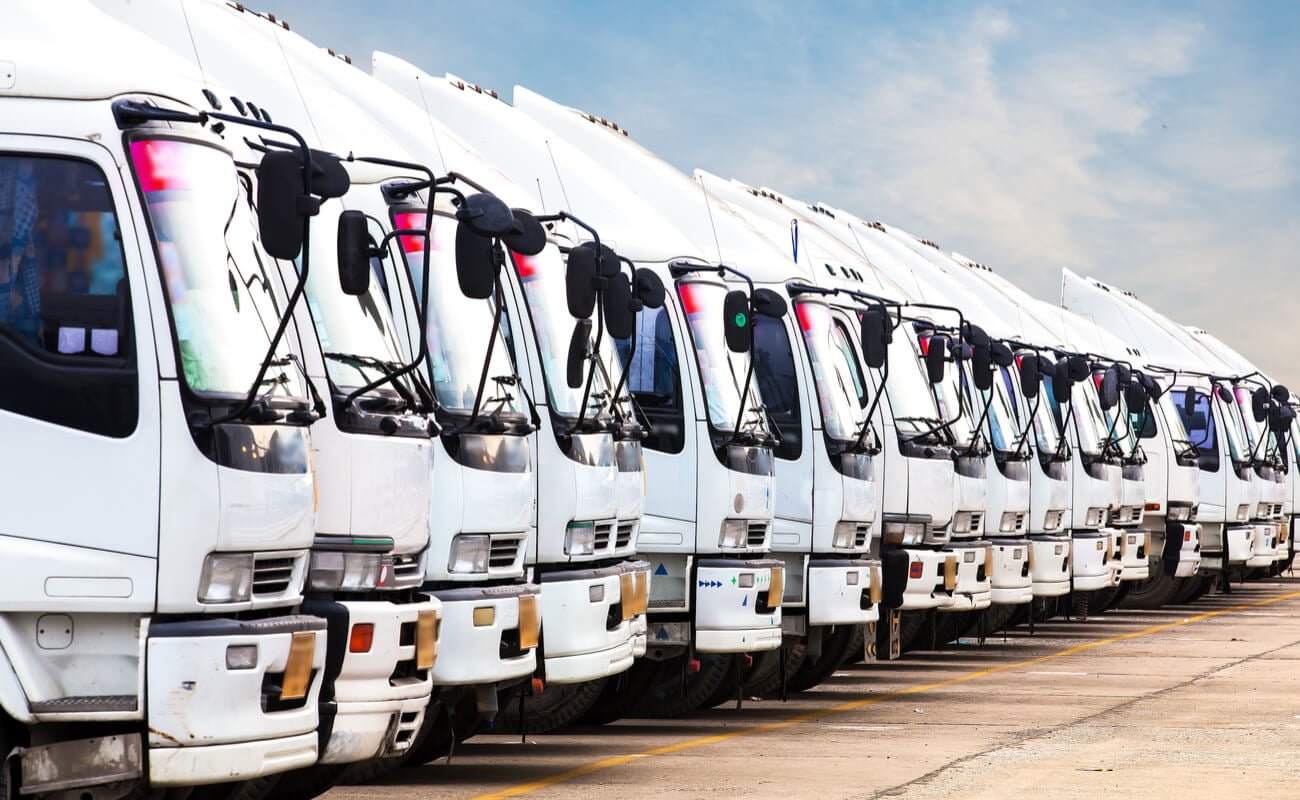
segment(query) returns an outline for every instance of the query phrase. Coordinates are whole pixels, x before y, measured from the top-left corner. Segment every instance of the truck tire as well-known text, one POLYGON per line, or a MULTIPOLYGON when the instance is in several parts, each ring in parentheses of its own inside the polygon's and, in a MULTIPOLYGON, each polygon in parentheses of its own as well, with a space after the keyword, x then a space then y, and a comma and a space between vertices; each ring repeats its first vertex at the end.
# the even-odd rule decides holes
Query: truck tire
POLYGON ((1193 602, 1205 594, 1207 584, 1212 584, 1214 576, 1197 576, 1180 579, 1177 588, 1171 601, 1172 605, 1185 605, 1193 602))
POLYGON ((900 625, 899 636, 900 652, 904 653, 921 648, 928 643, 924 636, 928 633, 929 616, 933 612, 923 611, 903 611, 900 616, 900 625))
POLYGON ((276 800, 311 800, 327 792, 341 781, 350 764, 317 764, 309 767, 272 776, 278 779, 266 794, 242 795, 232 796, 231 800, 261 800, 272 797, 276 800))
POLYGON ((406 754, 402 754, 349 764, 337 781, 337 785, 360 785, 373 783, 394 770, 402 766, 406 758, 406 754))
POLYGON ((941 648, 959 639, 969 624, 976 620, 975 612, 965 611, 957 612, 935 612, 934 621, 928 629, 922 632, 921 639, 926 645, 935 648, 941 648))
POLYGON ((413 743, 402 760, 404 764, 415 766, 425 764, 448 755, 454 750, 455 745, 469 738, 480 729, 481 724, 473 692, 464 692, 461 696, 446 703, 439 703, 437 713, 426 713, 425 720, 413 743))
POLYGON ((864 625, 838 625, 823 637, 821 654, 815 661, 801 656, 799 666, 787 680, 787 690, 791 692, 802 692, 811 690, 828 679, 849 660, 851 654, 864 649, 864 625))
POLYGON ((982 632, 985 637, 989 637, 1008 627, 1011 620, 1025 603, 1016 605, 993 605, 981 612, 973 612, 970 620, 961 634, 961 638, 978 638, 982 632), (983 618, 981 623, 981 613, 983 618))
POLYGON ((635 661, 632 666, 622 674, 608 678, 592 705, 574 721, 574 724, 596 726, 608 724, 628 716, 629 711, 649 689, 657 672, 657 662, 643 658, 635 661))
POLYGON ((729 678, 735 680, 735 657, 730 654, 699 654, 700 671, 693 674, 686 673, 686 655, 648 664, 655 669, 646 691, 640 694, 628 709, 627 717, 654 719, 667 719, 680 717, 699 708, 717 692, 729 678))
POLYGON ((601 696, 608 680, 603 678, 585 683, 548 685, 541 693, 522 697, 524 716, 523 730, 520 726, 520 706, 521 698, 518 692, 507 702, 502 704, 493 728, 494 732, 506 734, 539 734, 548 733, 573 723, 589 711, 601 696))
POLYGON ((1151 575, 1148 579, 1132 584, 1127 594, 1119 604, 1120 608, 1143 610, 1156 610, 1171 602, 1179 589, 1179 579, 1165 573, 1163 558, 1155 555, 1150 564, 1151 575))

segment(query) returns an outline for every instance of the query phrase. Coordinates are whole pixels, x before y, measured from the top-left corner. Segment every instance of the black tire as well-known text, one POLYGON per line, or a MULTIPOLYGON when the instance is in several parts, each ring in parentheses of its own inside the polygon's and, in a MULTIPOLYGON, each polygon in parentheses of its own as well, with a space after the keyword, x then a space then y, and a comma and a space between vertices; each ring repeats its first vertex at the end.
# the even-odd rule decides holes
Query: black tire
POLYGON ((917 649, 929 642, 925 638, 929 632, 929 617, 932 612, 926 611, 904 611, 900 613, 899 641, 901 654, 917 649))
POLYGON ((261 800, 268 797, 277 796, 274 789, 283 775, 275 774, 243 781, 204 785, 193 788, 188 800, 261 800))
POLYGON ((508 703, 503 703, 492 730, 497 733, 514 734, 541 734, 551 732, 575 722, 591 709, 603 692, 608 679, 601 679, 578 684, 549 685, 539 694, 522 697, 524 716, 523 730, 520 726, 520 694, 516 691, 508 703))
POLYGON ((360 785, 372 783, 385 776, 403 765, 406 760, 406 754, 369 760, 347 765, 337 781, 337 785, 360 785))
POLYGON ((1174 605, 1186 605, 1194 601, 1204 594, 1207 584, 1212 584, 1214 576, 1199 576, 1179 579, 1178 586, 1170 602, 1174 605))
POLYGON ((800 665, 787 680, 787 690, 793 692, 802 692, 810 690, 824 682, 848 661, 851 654, 863 650, 865 639, 864 625, 841 625, 835 627, 823 636, 821 653, 815 660, 804 657, 800 658, 800 665))
POLYGON ((943 647, 959 639, 968 625, 977 620, 976 613, 969 611, 959 611, 955 612, 935 612, 931 629, 922 634, 922 640, 926 641, 926 636, 930 637, 929 642, 936 648, 943 647))
MULTIPOLYGON (((716 687, 696 708, 703 709, 715 708, 730 702, 734 702, 740 691, 746 675, 753 669, 742 667, 743 657, 739 655, 733 655, 730 659, 730 665, 723 678, 716 687)), ((755 665, 759 663, 758 656, 753 656, 755 665)))
POLYGON ((1156 556, 1151 559, 1150 566, 1151 575, 1148 579, 1130 584, 1129 591, 1119 604, 1120 608, 1142 610, 1156 610, 1171 602, 1179 590, 1179 579, 1165 573, 1163 557, 1156 556))
POLYGON ((744 693, 746 697, 774 697, 779 696, 783 680, 788 679, 791 673, 790 660, 790 651, 794 645, 783 642, 781 648, 754 655, 754 663, 752 667, 743 671, 744 693))
POLYGON ((638 696, 628 709, 627 716, 650 719, 668 719, 680 717, 701 707, 729 678, 733 681, 737 678, 734 666, 736 659, 732 654, 699 654, 700 671, 693 674, 686 673, 686 656, 682 655, 659 662, 650 662, 645 665, 655 670, 645 691, 638 696))
MULTIPOLYGON (((427 712, 424 721, 411 747, 402 759, 402 763, 414 766, 428 763, 448 755, 454 750, 455 745, 461 743, 479 731, 481 723, 473 691, 466 691, 437 705, 436 713, 427 712)), ((431 706, 430 712, 435 712, 431 706)))
POLYGON ((265 794, 243 795, 232 796, 231 800, 262 800, 272 796, 277 800, 311 800, 325 793, 338 784, 350 765, 346 764, 317 764, 309 767, 281 774, 269 792, 265 794))
POLYGON ((635 661, 629 669, 620 675, 606 679, 605 685, 590 707, 576 719, 574 724, 583 725, 605 725, 628 716, 630 710, 650 688, 657 674, 657 662, 644 658, 635 661))
POLYGON ((968 623, 960 634, 960 638, 973 638, 977 639, 982 635, 988 637, 1008 627, 1011 620, 1025 604, 1017 605, 993 605, 981 612, 973 612, 968 623))
POLYGON ((1122 584, 1088 592, 1073 592, 1072 609, 1073 616, 1085 619, 1092 616, 1097 616, 1108 610, 1121 595, 1122 589, 1122 584))

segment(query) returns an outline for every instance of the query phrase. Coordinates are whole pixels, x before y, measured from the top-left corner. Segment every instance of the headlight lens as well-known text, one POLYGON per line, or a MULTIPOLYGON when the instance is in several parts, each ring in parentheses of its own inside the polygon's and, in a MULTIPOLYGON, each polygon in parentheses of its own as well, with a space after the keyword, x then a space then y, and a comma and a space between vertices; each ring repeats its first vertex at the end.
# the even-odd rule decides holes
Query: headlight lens
POLYGON ((1236 516, 1236 521, 1244 521, 1248 519, 1249 513, 1249 504, 1242 504, 1237 507, 1236 516))
POLYGON ((1167 508, 1166 513, 1166 517, 1168 521, 1185 521, 1189 519, 1191 510, 1190 506, 1170 504, 1167 508))
POLYGON ((954 515, 952 522, 952 533, 966 533, 970 532, 971 526, 971 516, 969 512, 959 512, 954 515))
POLYGON ((1086 514, 1085 525, 1092 527, 1100 527, 1105 517, 1106 509, 1102 508, 1089 508, 1086 514))
POLYGON ((999 527, 999 531, 1005 533, 1014 531, 1016 527, 1016 520, 1017 516, 1015 512, 1004 512, 1001 516, 999 527))
POLYGON ((572 522, 567 526, 565 541, 565 553, 570 556, 581 556, 595 554, 595 535, 596 531, 594 522, 572 522))
POLYGON ((387 570, 385 564, 388 558, 382 554, 368 553, 346 553, 325 551, 312 553, 309 581, 310 589, 317 591, 361 591, 374 589, 381 586, 387 570))
POLYGON ((746 520, 726 519, 722 522, 719 541, 719 548, 744 548, 747 542, 748 524, 746 520))
POLYGON ((923 542, 926 530, 925 524, 920 522, 885 522, 883 541, 889 545, 918 545, 923 542))
POLYGON ((232 554, 212 553, 207 556, 201 573, 198 592, 198 601, 205 603, 231 603, 246 602, 251 599, 252 579, 254 559, 252 554, 232 554))
POLYGON ((840 521, 836 525, 832 537, 831 546, 835 549, 852 549, 855 545, 859 524, 855 522, 840 521))
POLYGON ((448 570, 453 573, 487 573, 490 544, 490 537, 484 533, 473 535, 458 535, 453 539, 448 570))
POLYGON ((1045 530, 1056 530, 1061 526, 1064 514, 1064 511, 1059 509, 1047 512, 1044 519, 1044 526, 1045 530))

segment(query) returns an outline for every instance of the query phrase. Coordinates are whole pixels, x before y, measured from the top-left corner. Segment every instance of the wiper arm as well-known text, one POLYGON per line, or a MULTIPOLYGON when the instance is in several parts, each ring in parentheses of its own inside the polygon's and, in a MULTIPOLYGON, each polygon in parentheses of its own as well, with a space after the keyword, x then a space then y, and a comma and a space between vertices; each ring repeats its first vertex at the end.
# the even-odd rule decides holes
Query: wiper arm
MULTIPOLYGON (((413 410, 416 406, 415 397, 410 396, 406 388, 396 380, 396 373, 401 369, 403 365, 371 356, 339 352, 328 351, 321 353, 324 357, 349 364, 355 367, 369 367, 380 371, 388 380, 401 398, 406 410, 413 410)), ((382 385, 371 382, 368 391, 372 391, 382 385)), ((349 399, 355 401, 356 395, 349 395, 349 399)), ((362 372, 363 381, 366 378, 362 372)))

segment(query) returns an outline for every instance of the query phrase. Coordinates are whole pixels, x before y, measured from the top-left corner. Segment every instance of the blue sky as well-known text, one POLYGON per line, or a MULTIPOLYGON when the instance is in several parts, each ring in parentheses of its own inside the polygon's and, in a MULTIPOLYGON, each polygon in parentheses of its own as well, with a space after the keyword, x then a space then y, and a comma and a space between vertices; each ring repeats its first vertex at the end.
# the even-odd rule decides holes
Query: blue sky
POLYGON ((1300 305, 1300 3, 1087 3, 1054 8, 1046 4, 701 2, 687 3, 482 2, 267 0, 253 5, 287 19, 295 31, 366 64, 373 49, 390 51, 436 74, 450 72, 508 95, 515 83, 618 122, 642 143, 686 171, 696 167, 887 221, 989 264, 1040 298, 1058 301, 1061 266, 1123 286, 1179 321, 1204 326, 1299 389, 1300 366, 1292 351, 1300 305))

